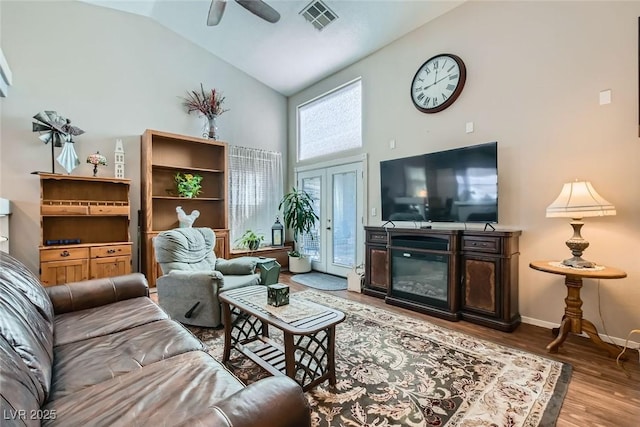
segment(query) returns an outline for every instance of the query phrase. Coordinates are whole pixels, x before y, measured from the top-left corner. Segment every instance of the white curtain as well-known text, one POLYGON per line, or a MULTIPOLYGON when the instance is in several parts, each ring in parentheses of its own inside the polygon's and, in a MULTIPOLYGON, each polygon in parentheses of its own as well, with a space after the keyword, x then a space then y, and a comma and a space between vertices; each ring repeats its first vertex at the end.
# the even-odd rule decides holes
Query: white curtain
POLYGON ((244 232, 249 229, 264 236, 263 245, 271 245, 271 227, 274 223, 278 214, 278 205, 283 195, 283 176, 282 153, 229 145, 229 198, 230 220, 230 240, 232 249, 236 247, 235 241, 241 237, 244 232))

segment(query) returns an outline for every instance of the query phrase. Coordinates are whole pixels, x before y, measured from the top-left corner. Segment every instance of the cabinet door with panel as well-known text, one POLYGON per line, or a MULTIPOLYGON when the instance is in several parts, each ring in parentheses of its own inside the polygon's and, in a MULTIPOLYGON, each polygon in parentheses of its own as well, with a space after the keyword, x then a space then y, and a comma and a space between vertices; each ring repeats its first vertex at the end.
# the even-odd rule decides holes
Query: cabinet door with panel
POLYGON ((229 258, 230 253, 229 244, 229 230, 222 230, 218 229, 214 230, 216 238, 214 252, 218 258, 229 258))
POLYGON ((365 280, 363 292, 368 295, 382 298, 386 297, 389 289, 390 276, 389 265, 389 258, 387 246, 388 235, 384 229, 373 227, 365 227, 365 232, 366 236, 365 243, 365 280))
POLYGON ((89 278, 89 261, 87 257, 83 259, 74 259, 59 261, 40 262, 40 280, 44 286, 51 286, 71 282, 86 280, 89 278))
POLYGON ((493 317, 500 317, 501 315, 499 303, 501 286, 499 274, 500 268, 500 259, 470 254, 463 255, 462 272, 462 287, 464 291, 462 295, 462 309, 493 317))
POLYGON ((130 268, 131 258, 128 256, 111 256, 113 257, 95 258, 91 259, 90 268, 90 275, 92 279, 106 277, 112 277, 125 274, 130 273, 130 268))
POLYGON ((520 323, 521 319, 518 310, 518 264, 519 250, 518 239, 521 232, 486 232, 464 231, 462 238, 461 273, 462 318, 471 322, 480 324, 504 331, 513 331, 520 323))

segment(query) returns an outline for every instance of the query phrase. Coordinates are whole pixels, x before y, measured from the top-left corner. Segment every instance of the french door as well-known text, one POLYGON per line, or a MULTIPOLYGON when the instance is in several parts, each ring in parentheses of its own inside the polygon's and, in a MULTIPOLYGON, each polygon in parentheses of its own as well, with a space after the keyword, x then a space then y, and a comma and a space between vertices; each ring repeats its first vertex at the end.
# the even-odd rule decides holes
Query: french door
POLYGON ((314 209, 319 218, 313 231, 300 237, 300 251, 312 259, 312 269, 344 277, 355 266, 362 264, 364 249, 364 230, 363 226, 364 202, 363 167, 361 162, 352 163, 298 172, 297 177, 297 187, 309 193, 314 202, 314 209))

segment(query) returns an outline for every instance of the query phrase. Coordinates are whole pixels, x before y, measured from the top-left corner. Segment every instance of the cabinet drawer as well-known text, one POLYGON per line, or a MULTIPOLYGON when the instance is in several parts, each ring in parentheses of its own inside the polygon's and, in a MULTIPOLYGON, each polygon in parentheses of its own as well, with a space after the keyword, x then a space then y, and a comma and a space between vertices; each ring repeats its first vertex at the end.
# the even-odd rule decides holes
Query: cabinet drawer
POLYGON ((91 247, 90 252, 90 258, 100 258, 116 256, 120 256, 131 255, 131 245, 112 245, 114 246, 109 246, 91 247))
POLYGON ((367 231, 366 241, 370 243, 381 243, 386 244, 387 242, 387 238, 388 234, 386 232, 374 231, 367 231))
POLYGON ((462 241, 462 251, 472 251, 492 253, 501 253, 500 238, 498 237, 479 237, 463 236, 462 241))
POLYGON ((59 205, 41 205, 41 215, 87 215, 89 211, 89 206, 59 205))
POLYGON ((40 261, 43 262, 65 260, 84 259, 89 258, 89 248, 68 248, 64 249, 58 248, 56 249, 45 249, 40 251, 40 261))
POLYGON ((129 206, 119 206, 99 205, 95 206, 93 205, 89 207, 89 214, 94 215, 129 215, 129 206))

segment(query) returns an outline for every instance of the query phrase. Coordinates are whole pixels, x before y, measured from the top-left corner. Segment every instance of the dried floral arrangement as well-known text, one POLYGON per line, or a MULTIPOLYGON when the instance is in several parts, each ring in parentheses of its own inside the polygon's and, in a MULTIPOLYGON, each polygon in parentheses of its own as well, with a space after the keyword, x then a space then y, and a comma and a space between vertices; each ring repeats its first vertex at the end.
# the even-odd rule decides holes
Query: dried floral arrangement
POLYGON ((201 82, 201 89, 199 92, 196 90, 188 92, 186 98, 183 98, 183 104, 187 109, 188 113, 196 111, 200 113, 208 118, 212 118, 220 115, 229 110, 222 107, 225 100, 225 98, 222 93, 213 89, 209 91, 205 91, 201 82))

